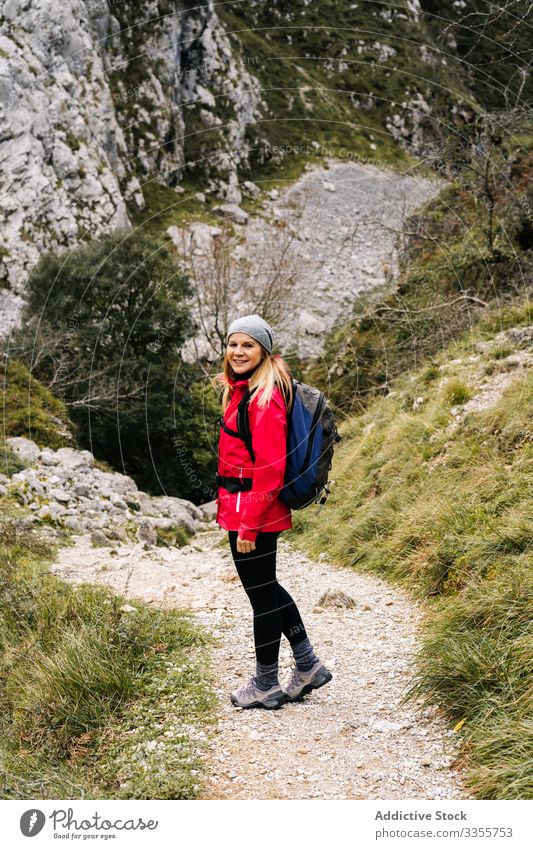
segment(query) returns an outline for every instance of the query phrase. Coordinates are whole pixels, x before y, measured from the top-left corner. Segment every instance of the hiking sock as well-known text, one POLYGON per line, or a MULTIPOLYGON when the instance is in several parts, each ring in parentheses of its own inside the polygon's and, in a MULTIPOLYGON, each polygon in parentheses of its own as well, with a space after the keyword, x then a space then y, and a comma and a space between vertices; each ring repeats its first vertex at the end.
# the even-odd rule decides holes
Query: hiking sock
POLYGON ((278 673, 278 661, 271 664, 263 664, 257 661, 256 662, 256 673, 255 677, 257 688, 263 691, 266 691, 277 685, 279 686, 278 673))
POLYGON ((305 638, 305 639, 291 646, 296 664, 298 669, 303 672, 309 671, 320 659, 315 655, 312 644, 310 642, 309 638, 305 638))

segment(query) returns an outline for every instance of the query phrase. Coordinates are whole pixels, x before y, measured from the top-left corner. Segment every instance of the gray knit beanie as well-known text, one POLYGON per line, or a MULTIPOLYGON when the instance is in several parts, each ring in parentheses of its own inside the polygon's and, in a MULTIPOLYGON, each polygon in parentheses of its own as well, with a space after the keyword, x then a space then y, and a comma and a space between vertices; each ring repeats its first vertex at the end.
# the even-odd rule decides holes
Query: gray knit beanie
POLYGON ((232 333, 239 332, 246 333, 257 341, 271 354, 273 343, 273 331, 270 325, 266 321, 256 314, 252 314, 234 320, 230 325, 227 332, 227 342, 232 333))

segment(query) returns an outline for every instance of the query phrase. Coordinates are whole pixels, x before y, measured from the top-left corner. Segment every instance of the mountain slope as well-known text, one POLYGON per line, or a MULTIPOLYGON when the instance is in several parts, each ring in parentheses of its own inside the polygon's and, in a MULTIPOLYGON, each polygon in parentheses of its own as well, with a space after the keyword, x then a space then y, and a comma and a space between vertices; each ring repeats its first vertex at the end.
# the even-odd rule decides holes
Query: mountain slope
MULTIPOLYGON (((451 53, 444 54, 426 25, 416 0, 382 8, 374 3, 348 4, 334 0, 319 4, 303 2, 192 4, 171 0, 125 4, 94 0, 69 0, 65 4, 9 0, 0 13, 0 89, 4 108, 0 114, 0 160, 4 188, 0 205, 3 226, 0 247, 0 276, 4 309, 24 293, 26 276, 43 249, 63 247, 127 225, 157 194, 158 185, 170 189, 165 204, 178 208, 184 201, 179 188, 207 191, 209 200, 240 201, 239 181, 248 176, 281 176, 289 166, 298 171, 309 156, 350 156, 392 161, 406 159, 406 151, 419 152, 435 121, 451 125, 470 109, 461 69, 451 53)), ((202 200, 194 202, 201 215, 202 200)))
POLYGON ((418 680, 414 692, 443 707, 451 723, 461 723, 468 782, 479 798, 530 798, 532 791, 530 763, 533 744, 531 733, 532 686, 533 558, 531 520, 533 381, 531 306, 527 300, 522 306, 492 311, 465 336, 434 356, 432 363, 397 379, 387 397, 375 399, 363 415, 346 418, 338 427, 344 438, 337 449, 332 474, 337 482, 321 516, 310 510, 295 517, 294 534, 310 557, 324 551, 335 562, 387 576, 427 601, 426 639, 418 657, 418 680))

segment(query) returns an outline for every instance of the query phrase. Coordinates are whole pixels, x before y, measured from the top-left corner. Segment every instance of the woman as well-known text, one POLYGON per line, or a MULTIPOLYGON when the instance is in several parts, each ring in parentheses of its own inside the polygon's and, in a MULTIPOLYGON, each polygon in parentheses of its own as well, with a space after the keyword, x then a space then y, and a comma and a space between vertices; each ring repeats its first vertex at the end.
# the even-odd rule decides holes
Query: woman
POLYGON ((238 574, 252 606, 256 664, 256 673, 244 686, 230 694, 231 702, 237 707, 278 709, 287 701, 294 701, 331 680, 332 675, 315 654, 294 600, 276 579, 276 560, 277 540, 280 532, 292 527, 291 510, 277 497, 283 486, 286 461, 287 411, 292 399, 292 383, 288 367, 279 355, 272 355, 273 331, 269 324, 257 315, 247 315, 233 322, 228 329, 227 346, 222 373, 215 378, 215 384, 225 386, 222 400, 224 424, 219 438, 217 523, 228 532, 230 546, 238 574), (278 657, 282 632, 290 642, 295 661, 289 683, 282 690, 278 678, 278 657), (252 395, 248 407, 251 442, 247 445, 237 431, 237 407, 247 388, 252 395))

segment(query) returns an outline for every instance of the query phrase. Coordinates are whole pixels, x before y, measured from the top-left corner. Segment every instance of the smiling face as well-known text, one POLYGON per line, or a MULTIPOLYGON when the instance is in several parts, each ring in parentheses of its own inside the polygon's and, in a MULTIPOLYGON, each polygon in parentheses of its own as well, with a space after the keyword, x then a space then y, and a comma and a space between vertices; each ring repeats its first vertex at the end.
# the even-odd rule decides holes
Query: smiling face
POLYGON ((238 375, 247 371, 258 365, 262 359, 262 349, 259 343, 246 333, 238 332, 234 332, 229 338, 226 350, 229 362, 234 372, 238 375))

